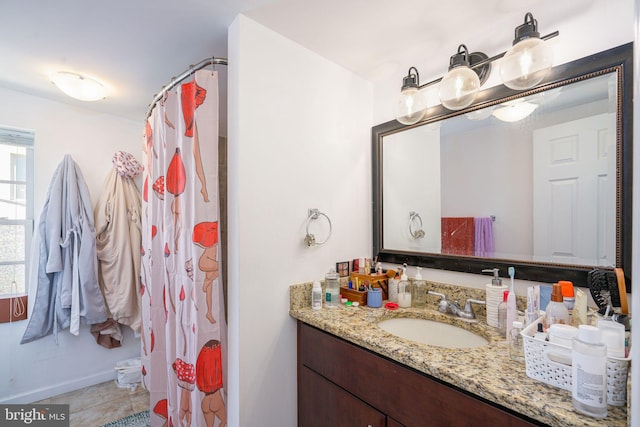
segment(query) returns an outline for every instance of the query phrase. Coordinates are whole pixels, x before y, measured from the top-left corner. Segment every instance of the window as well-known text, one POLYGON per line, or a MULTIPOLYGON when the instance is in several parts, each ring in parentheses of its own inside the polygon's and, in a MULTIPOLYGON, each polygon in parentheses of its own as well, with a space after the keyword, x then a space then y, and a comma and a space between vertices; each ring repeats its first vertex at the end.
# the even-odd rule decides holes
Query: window
POLYGON ((8 128, 0 126, 0 299, 26 293, 28 280, 28 270, 31 240, 33 232, 33 146, 34 136, 33 132, 8 128))

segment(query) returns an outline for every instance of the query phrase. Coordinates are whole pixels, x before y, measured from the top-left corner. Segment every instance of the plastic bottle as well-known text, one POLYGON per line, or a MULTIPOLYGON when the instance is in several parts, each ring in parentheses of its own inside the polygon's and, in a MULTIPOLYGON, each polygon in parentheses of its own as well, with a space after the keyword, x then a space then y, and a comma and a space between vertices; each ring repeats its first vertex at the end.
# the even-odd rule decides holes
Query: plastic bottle
POLYGON ((389 279, 388 296, 389 303, 390 302, 398 303, 398 287, 400 279, 398 273, 394 276, 394 277, 389 279))
POLYGON ((313 284, 311 302, 312 300, 312 309, 315 310, 320 310, 322 307, 322 293, 321 286, 320 282, 316 281, 313 284))
POLYGON ((416 307, 424 307, 426 304, 426 294, 427 296, 426 282, 422 278, 421 271, 421 267, 416 267, 417 272, 414 278, 412 289, 412 305, 416 307))
POLYGON ((570 319, 568 310, 563 301, 562 289, 559 283, 554 284, 550 300, 545 310, 544 329, 547 331, 551 324, 559 323, 564 324, 570 324, 570 319))
POLYGON ((399 307, 403 308, 407 308, 411 307, 411 303, 412 299, 411 291, 407 275, 406 274, 406 268, 402 272, 401 278, 398 287, 398 303, 399 307))
POLYGON ((503 300, 499 303, 498 308, 498 328, 501 334, 506 338, 507 324, 507 302, 509 291, 503 291, 503 300))
POLYGON ((569 281, 559 281, 558 283, 561 287, 563 298, 563 302, 567 308, 570 316, 571 316, 574 307, 575 301, 575 295, 573 283, 569 281))
POLYGON ((572 402, 575 409, 582 413, 595 418, 605 418, 607 414, 607 348, 601 341, 601 333, 598 328, 588 325, 579 325, 578 330, 578 336, 573 339, 572 348, 572 402))
POLYGON ((340 300, 340 294, 339 275, 336 273, 334 268, 331 268, 329 272, 325 276, 325 304, 327 307, 334 308, 339 306, 340 300))
POLYGON ((506 326, 507 330, 506 333, 506 337, 509 344, 511 340, 511 331, 513 324, 517 317, 517 307, 515 290, 514 283, 514 279, 515 271, 514 267, 509 267, 508 270, 510 278, 510 288, 507 300, 507 307, 506 326))
POLYGON ((511 334, 511 339, 509 345, 509 354, 511 359, 515 361, 523 362, 525 361, 524 350, 524 346, 523 339, 520 333, 522 332, 523 328, 523 323, 520 321, 515 321, 512 323, 511 334))

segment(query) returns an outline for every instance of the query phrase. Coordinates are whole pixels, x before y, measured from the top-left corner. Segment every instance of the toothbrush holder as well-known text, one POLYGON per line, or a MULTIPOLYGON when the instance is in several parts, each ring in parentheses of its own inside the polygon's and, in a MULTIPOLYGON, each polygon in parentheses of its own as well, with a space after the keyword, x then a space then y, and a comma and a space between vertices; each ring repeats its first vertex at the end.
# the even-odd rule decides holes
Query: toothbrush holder
POLYGON ((374 289, 370 289, 367 293, 367 305, 370 307, 377 308, 382 306, 382 289, 378 288, 372 288, 374 289))

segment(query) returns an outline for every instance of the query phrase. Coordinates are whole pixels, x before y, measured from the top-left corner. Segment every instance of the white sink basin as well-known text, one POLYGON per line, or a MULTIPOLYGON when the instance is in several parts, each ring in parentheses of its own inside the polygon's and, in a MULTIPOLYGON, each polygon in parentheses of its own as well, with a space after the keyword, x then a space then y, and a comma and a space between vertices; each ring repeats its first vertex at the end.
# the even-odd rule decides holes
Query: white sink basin
POLYGON ((483 337, 465 329, 453 325, 431 320, 412 318, 393 318, 379 322, 378 326, 385 331, 402 338, 430 345, 449 348, 469 348, 480 347, 488 344, 488 341, 483 337))

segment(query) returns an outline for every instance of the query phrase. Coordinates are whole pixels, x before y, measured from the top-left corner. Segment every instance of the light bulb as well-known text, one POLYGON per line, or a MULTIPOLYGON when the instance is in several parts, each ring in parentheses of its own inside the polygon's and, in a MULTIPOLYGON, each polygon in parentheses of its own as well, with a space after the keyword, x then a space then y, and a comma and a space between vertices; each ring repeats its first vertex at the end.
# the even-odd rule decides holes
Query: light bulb
POLYGON ((470 68, 466 66, 457 66, 449 71, 441 81, 439 92, 441 101, 444 106, 451 110, 460 110, 465 108, 472 104, 476 97, 480 87, 480 80, 478 75, 470 68))
POLYGON ((423 118, 426 111, 426 101, 424 96, 417 87, 410 87, 402 90, 400 95, 396 104, 395 113, 396 120, 401 123, 407 125, 415 124, 423 118))
POLYGON ((525 17, 525 23, 516 28, 516 36, 513 45, 505 55, 500 62, 500 75, 505 86, 515 90, 524 90, 529 89, 537 85, 545 78, 552 66, 553 58, 553 52, 550 46, 541 39, 537 30, 537 21, 534 20, 532 15, 529 12, 525 17))

